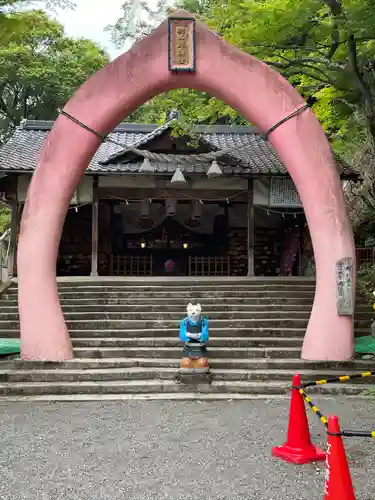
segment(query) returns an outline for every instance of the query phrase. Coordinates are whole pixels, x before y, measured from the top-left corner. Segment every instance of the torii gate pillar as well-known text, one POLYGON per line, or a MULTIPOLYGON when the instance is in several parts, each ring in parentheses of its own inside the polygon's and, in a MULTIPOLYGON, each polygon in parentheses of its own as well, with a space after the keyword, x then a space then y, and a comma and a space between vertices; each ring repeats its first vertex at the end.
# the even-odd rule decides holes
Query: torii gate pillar
MULTIPOLYGON (((303 99, 284 78, 261 61, 232 47, 185 11, 178 11, 172 15, 173 21, 167 20, 130 50, 95 74, 77 90, 65 107, 65 111, 103 135, 108 134, 125 117, 153 96, 174 88, 191 88, 209 92, 239 111, 263 132, 304 105, 303 99)), ((273 131, 269 139, 287 168, 299 192, 310 228, 316 263, 316 294, 302 350, 302 358, 314 360, 348 360, 353 354, 353 296, 355 288, 354 263, 355 253, 353 236, 346 209, 340 180, 328 142, 318 121, 311 110, 306 110, 273 131), (346 299, 347 309, 338 307, 336 272, 343 272, 336 264, 345 258, 345 272, 341 279, 350 286, 346 299)), ((72 194, 100 143, 100 138, 61 115, 57 120, 42 149, 37 167, 30 186, 22 219, 18 251, 19 303, 22 355, 23 359, 63 360, 72 358, 72 346, 59 302, 56 284, 56 258, 64 220, 72 194)))

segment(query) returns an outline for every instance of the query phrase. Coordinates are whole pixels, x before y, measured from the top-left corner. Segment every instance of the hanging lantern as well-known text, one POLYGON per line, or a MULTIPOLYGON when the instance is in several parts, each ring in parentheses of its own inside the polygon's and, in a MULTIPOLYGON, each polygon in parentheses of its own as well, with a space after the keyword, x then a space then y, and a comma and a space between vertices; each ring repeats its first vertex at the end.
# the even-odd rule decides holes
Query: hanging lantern
POLYGON ((143 219, 148 219, 149 217, 149 201, 147 200, 143 200, 140 205, 140 218, 143 219))
POLYGON ((176 213, 177 207, 177 203, 176 199, 171 198, 167 198, 165 202, 167 216, 169 216, 170 217, 175 215, 176 213))
POLYGON ((207 177, 211 179, 211 178, 215 178, 223 175, 223 173, 216 160, 215 158, 212 162, 210 167, 208 171, 207 172, 207 177))
POLYGON ((143 162, 139 170, 139 173, 154 173, 155 171, 155 169, 148 158, 144 158, 143 162))
POLYGON ((191 217, 192 220, 196 221, 200 219, 202 214, 202 205, 198 200, 193 202, 193 205, 191 217))
POLYGON ((170 182, 170 183, 175 184, 185 184, 186 182, 186 180, 180 167, 177 167, 170 182))

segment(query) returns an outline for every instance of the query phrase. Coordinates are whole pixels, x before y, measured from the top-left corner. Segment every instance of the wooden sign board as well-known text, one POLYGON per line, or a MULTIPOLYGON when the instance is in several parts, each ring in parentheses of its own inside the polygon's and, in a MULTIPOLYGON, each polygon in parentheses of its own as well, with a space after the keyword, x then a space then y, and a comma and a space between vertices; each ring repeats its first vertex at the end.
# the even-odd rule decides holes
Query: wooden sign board
POLYGON ((354 314, 353 291, 352 284, 353 262, 352 258, 344 258, 337 261, 336 266, 336 286, 337 308, 337 312, 339 316, 351 316, 354 314))
POLYGON ((170 71, 179 72, 194 72, 196 68, 196 49, 195 26, 195 18, 169 18, 168 23, 168 57, 169 59, 168 63, 170 71))
POLYGON ((269 206, 280 207, 282 206, 287 207, 302 207, 302 203, 296 188, 292 179, 280 177, 271 177, 270 181, 269 200, 269 206))

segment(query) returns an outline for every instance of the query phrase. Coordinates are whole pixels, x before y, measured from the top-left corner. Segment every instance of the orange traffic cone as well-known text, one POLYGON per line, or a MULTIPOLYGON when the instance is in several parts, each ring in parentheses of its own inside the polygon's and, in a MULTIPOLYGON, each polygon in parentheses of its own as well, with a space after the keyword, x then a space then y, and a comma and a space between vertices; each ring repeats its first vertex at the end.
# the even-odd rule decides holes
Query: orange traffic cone
POLYGON ((324 494, 324 500, 355 500, 355 496, 346 455, 342 439, 340 435, 340 428, 337 416, 331 416, 328 421, 328 444, 326 464, 326 480, 324 494))
POLYGON ((325 452, 315 447, 311 441, 305 406, 303 398, 298 389, 301 385, 301 379, 299 373, 293 377, 293 382, 288 431, 286 443, 280 447, 274 447, 272 450, 272 455, 292 463, 299 464, 303 464, 312 462, 325 460, 326 456, 325 452))

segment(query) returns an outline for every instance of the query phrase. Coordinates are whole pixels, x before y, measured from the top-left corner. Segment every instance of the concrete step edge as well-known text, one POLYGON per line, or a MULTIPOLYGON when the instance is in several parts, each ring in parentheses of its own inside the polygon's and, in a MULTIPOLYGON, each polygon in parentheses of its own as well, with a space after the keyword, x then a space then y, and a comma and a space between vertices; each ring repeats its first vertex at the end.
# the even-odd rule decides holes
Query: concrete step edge
MULTIPOLYGON (((221 401, 232 402, 250 400, 290 400, 290 394, 266 394, 226 393, 205 393, 187 392, 185 393, 154 393, 150 394, 146 393, 140 394, 82 394, 60 395, 50 395, 0 396, 0 403, 4 403, 15 402, 19 403, 40 402, 86 402, 109 401, 127 401, 131 400, 150 401, 193 401, 197 402, 212 401, 221 401)), ((373 400, 373 396, 361 394, 353 395, 348 394, 344 396, 349 399, 364 401, 373 400)), ((324 401, 335 400, 334 396, 324 395, 324 401)))
POLYGON ((179 393, 165 393, 121 394, 93 394, 49 395, 0 396, 0 403, 19 402, 80 402, 103 401, 114 401, 143 400, 154 401, 158 400, 173 401, 213 401, 252 400, 279 400, 289 399, 289 396, 284 394, 266 394, 226 393, 221 394, 219 393, 179 393))
MULTIPOLYGON (((179 371, 179 362, 176 360, 176 367, 139 367, 139 366, 119 368, 105 368, 77 369, 55 368, 54 370, 48 369, 20 369, 16 368, 12 369, 0 370, 0 376, 16 375, 17 376, 30 376, 31 374, 40 375, 55 374, 57 379, 59 375, 71 375, 78 376, 83 374, 88 375, 93 375, 110 374, 119 375, 123 374, 156 373, 177 374, 179 371)), ((211 367, 211 373, 215 378, 215 375, 245 375, 247 374, 276 376, 280 375, 292 377, 295 373, 294 369, 276 368, 271 369, 265 368, 254 368, 250 369, 232 368, 225 369, 211 367)), ((308 380, 320 380, 327 377, 329 378, 338 376, 338 372, 335 370, 324 369, 324 375, 318 374, 316 370, 310 369, 300 369, 299 375, 312 378, 308 380)), ((345 375, 353 375, 359 373, 354 370, 347 370, 345 375)), ((233 382, 236 380, 231 380, 227 382, 233 382)), ((338 382, 336 383, 342 385, 342 383, 338 382)), ((356 381, 351 382, 356 384, 356 381)))
MULTIPOLYGON (((10 382, 0 383, 0 389, 22 388, 26 389, 39 388, 41 387, 46 388, 63 387, 68 388, 75 387, 85 388, 98 387, 115 387, 132 388, 139 387, 146 388, 150 386, 169 387, 174 387, 178 385, 174 380, 156 379, 149 379, 145 380, 127 380, 105 381, 88 381, 66 382, 10 382)), ((273 388, 289 389, 290 385, 290 381, 241 381, 243 380, 230 381, 214 380, 210 385, 214 388, 226 387, 249 388, 254 388, 258 389, 263 386, 273 388)), ((338 384, 334 387, 333 385, 310 388, 308 393, 327 393, 339 390, 357 390, 364 391, 374 390, 373 384, 362 384, 358 385, 350 384, 338 384)))
MULTIPOLYGON (((121 291, 125 292, 142 293, 146 292, 151 293, 162 293, 164 290, 170 293, 185 291, 190 292, 192 291, 203 292, 202 297, 207 290, 214 293, 221 292, 225 293, 249 292, 260 291, 264 292, 287 291, 302 291, 313 292, 317 289, 315 285, 301 285, 295 286, 275 285, 271 284, 267 285, 239 285, 233 284, 228 286, 212 285, 188 286, 172 287, 164 286, 154 287, 142 286, 144 287, 130 286, 123 286, 113 287, 109 286, 91 287, 58 287, 56 291, 60 294, 70 293, 71 295, 75 290, 78 294, 83 292, 92 293, 102 292, 102 291, 115 293, 121 291)), ((16 295, 18 292, 18 287, 11 287, 2 292, 5 295, 16 295)), ((360 296, 360 293, 357 287, 355 295, 360 296)))
MULTIPOLYGON (((250 332, 254 333, 261 332, 270 332, 274 333, 283 332, 298 333, 303 334, 306 330, 306 328, 294 327, 293 328, 276 326, 271 328, 267 327, 248 327, 214 327, 210 328, 210 333, 221 332, 250 332)), ((127 334, 133 334, 138 336, 140 329, 103 329, 99 330, 87 329, 84 330, 80 329, 71 329, 68 331, 72 334, 79 334, 84 332, 88 335, 91 333, 97 333, 99 332, 105 337, 113 332, 127 334)), ((151 333, 152 332, 158 333, 163 332, 167 333, 167 331, 176 335, 177 329, 175 328, 147 328, 146 331, 151 333)), ((11 333, 20 335, 20 331, 16 329, 0 329, 0 339, 2 335, 11 333)), ((361 328, 355 330, 355 334, 361 335, 365 335, 369 334, 369 328, 359 329, 361 328)), ((94 336, 93 340, 100 337, 94 336)), ((210 336, 214 339, 214 334, 210 336)), ((87 336, 84 339, 91 338, 87 336)), ((113 337, 117 339, 122 337, 113 337)), ((144 337, 148 339, 153 337, 144 337)), ((131 337, 123 337, 127 339, 131 337)), ((216 337, 220 339, 224 337, 216 337)), ((141 331, 145 331, 143 328, 141 331)))
MULTIPOLYGON (((250 311, 232 310, 228 311, 226 310, 218 312, 216 311, 204 310, 203 315, 210 317, 219 314, 222 316, 226 315, 247 314, 249 315, 249 319, 254 319, 250 316, 257 316, 264 315, 265 317, 272 316, 276 318, 280 315, 281 317, 292 314, 301 317, 309 316, 312 311, 300 311, 292 310, 288 311, 276 310, 265 310, 267 311, 259 310, 250 311)), ((105 311, 100 310, 95 312, 91 311, 83 312, 70 312, 65 315, 68 319, 70 315, 85 318, 86 316, 90 317, 94 314, 98 316, 108 316, 109 318, 113 315, 127 315, 127 312, 105 311)), ((176 316, 178 311, 169 312, 161 311, 147 311, 147 317, 151 318, 155 316, 157 317, 161 315, 176 316)), ((13 316, 18 317, 18 313, 16 312, 7 313, 0 311, 0 318, 4 316, 13 316)), ((139 316, 141 317, 145 315, 145 311, 133 311, 129 314, 132 316, 139 316)), ((183 314, 184 311, 179 311, 183 314)))
MULTIPOLYGON (((143 297, 145 298, 174 296, 177 297, 184 297, 193 295, 199 297, 208 295, 208 297, 226 296, 229 290, 219 289, 210 290, 206 288, 195 290, 184 288, 180 290, 129 290, 119 289, 121 290, 108 290, 104 289, 90 290, 76 290, 58 291, 58 296, 63 298, 68 297, 95 296, 134 297, 143 297), (202 295, 197 294, 198 290, 202 295)), ((297 289, 291 288, 280 288, 266 289, 262 288, 244 289, 234 289, 231 287, 229 292, 237 294, 234 296, 268 296, 273 295, 281 297, 288 296, 289 293, 297 296, 303 298, 304 296, 313 297, 316 290, 297 289)), ((10 291, 8 290, 1 295, 4 297, 18 297, 18 291, 10 291)))
MULTIPOLYGON (((312 364, 326 364, 328 363, 348 365, 347 368, 350 369, 350 365, 361 366, 361 371, 368 371, 365 367, 371 367, 374 371, 375 367, 375 361, 356 359, 349 361, 340 362, 340 361, 329 362, 325 361, 310 361, 297 358, 292 358, 288 359, 282 358, 262 358, 258 360, 253 358, 246 359, 226 358, 211 358, 210 362, 211 364, 220 363, 254 363, 258 364, 261 362, 266 365, 271 364, 275 364, 294 363, 299 365, 302 363, 308 366, 312 364)), ((0 361, 0 368, 4 362, 5 363, 21 362, 26 365, 27 364, 43 363, 53 368, 58 367, 61 363, 70 364, 85 364, 90 363, 107 364, 121 362, 135 363, 137 365, 141 365, 142 362, 149 362, 153 358, 145 358, 139 357, 133 358, 129 357, 85 358, 75 357, 75 358, 61 362, 51 362, 22 360, 18 358, 6 361, 0 361)), ((175 358, 158 358, 154 359, 159 363, 164 362, 168 363, 175 362, 177 365, 180 361, 180 355, 175 358)))
MULTIPOLYGON (((164 341, 170 343, 174 342, 182 347, 181 341, 176 336, 175 340, 173 337, 137 337, 96 337, 92 339, 85 337, 80 338, 76 337, 72 340, 77 342, 86 342, 91 340, 97 342, 103 341, 104 342, 122 341, 126 342, 137 341, 146 342, 155 341, 162 342, 164 341)), ((301 337, 282 337, 278 338, 272 337, 259 337, 247 336, 220 337, 210 336, 210 341, 218 341, 222 342, 227 341, 269 341, 273 342, 277 341, 284 342, 288 342, 292 341, 301 342, 301 337)))
MULTIPOLYGON (((60 387, 60 386, 71 387, 98 387, 96 386, 116 387, 123 386, 124 388, 137 386, 146 387, 151 385, 166 386, 174 386, 178 385, 174 380, 152 379, 145 380, 127 380, 105 381, 88 381, 66 382, 6 382, 0 383, 0 389, 12 387, 17 388, 60 387)), ((241 387, 259 387, 259 385, 265 385, 273 387, 287 387, 290 382, 284 381, 257 382, 251 381, 235 381, 231 382, 221 381, 213 381, 211 385, 218 386, 222 385, 225 386, 233 384, 233 385, 241 387)))
MULTIPOLYGON (((250 328, 242 327, 212 327, 209 332, 222 331, 231 331, 235 332, 244 331, 277 331, 304 332, 307 330, 304 328, 276 327, 270 328, 254 327, 250 328)), ((137 329, 112 329, 90 330, 89 329, 84 332, 97 332, 99 331, 104 334, 107 332, 110 333, 116 331, 116 332, 133 333, 133 332, 137 335, 140 331, 137 329)), ((152 332, 158 332, 163 331, 168 332, 172 332, 176 333, 176 328, 148 328, 147 331, 152 332)), ((12 329, 0 329, 0 337, 3 332, 16 332, 12 329)), ((69 331, 72 333, 79 333, 83 330, 78 330, 70 329, 69 331)))
MULTIPOLYGON (((283 347, 277 348, 269 347, 271 348, 243 347, 237 347, 231 350, 233 350, 246 352, 250 350, 251 351, 262 352, 266 350, 271 352, 276 351, 283 351, 287 352, 289 351, 300 352, 300 348, 294 347, 283 347)), ((97 352, 98 348, 91 347, 77 347, 73 350, 78 353, 82 351, 92 350, 97 352)), ((151 349, 148 347, 129 347, 125 350, 132 351, 136 351, 138 352, 142 350, 147 351, 151 349)), ((106 350, 111 351, 121 351, 125 349, 121 347, 105 347, 106 350)), ((216 347, 209 349, 212 351, 228 351, 228 347, 216 347)), ((180 345, 180 347, 168 347, 169 351, 179 352, 179 354, 182 350, 180 345)), ((152 350, 161 351, 166 349, 163 347, 156 347, 152 346, 152 350)))

